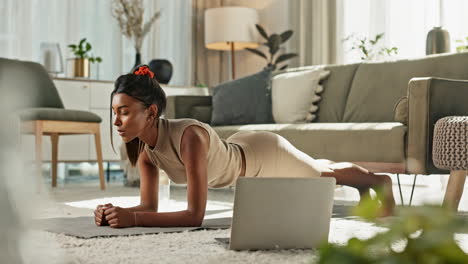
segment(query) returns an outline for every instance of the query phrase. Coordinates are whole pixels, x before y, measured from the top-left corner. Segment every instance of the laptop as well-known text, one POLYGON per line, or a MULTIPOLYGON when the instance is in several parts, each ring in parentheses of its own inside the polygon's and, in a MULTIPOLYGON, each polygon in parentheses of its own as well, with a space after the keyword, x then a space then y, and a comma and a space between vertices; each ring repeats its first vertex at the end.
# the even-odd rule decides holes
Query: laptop
POLYGON ((321 177, 317 178, 248 178, 240 177, 236 183, 235 196, 230 238, 214 238, 220 242, 228 245, 228 249, 237 250, 290 249, 307 249, 314 248, 324 241, 328 241, 329 229, 333 206, 334 191, 336 182, 334 178, 321 177))

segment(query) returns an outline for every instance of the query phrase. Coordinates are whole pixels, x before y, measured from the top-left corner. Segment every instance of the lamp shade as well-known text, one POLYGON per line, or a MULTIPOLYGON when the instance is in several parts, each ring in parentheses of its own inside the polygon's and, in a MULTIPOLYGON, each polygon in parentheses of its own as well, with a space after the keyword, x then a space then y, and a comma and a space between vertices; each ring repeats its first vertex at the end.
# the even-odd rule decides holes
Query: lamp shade
POLYGON ((256 9, 243 7, 219 7, 205 10, 205 45, 207 49, 224 50, 230 50, 231 48, 230 42, 235 42, 234 49, 238 50, 246 48, 255 48, 258 46, 259 36, 255 27, 259 19, 256 9))

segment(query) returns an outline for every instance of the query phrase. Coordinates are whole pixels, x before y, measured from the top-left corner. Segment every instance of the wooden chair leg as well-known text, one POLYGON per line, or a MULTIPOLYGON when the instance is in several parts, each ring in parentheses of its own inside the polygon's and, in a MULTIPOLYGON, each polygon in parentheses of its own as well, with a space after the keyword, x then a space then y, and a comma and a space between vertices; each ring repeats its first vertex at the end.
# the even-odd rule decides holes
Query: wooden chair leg
POLYGON ((95 137, 96 152, 99 170, 100 184, 101 191, 105 189, 105 182, 103 166, 103 160, 101 144, 100 131, 99 127, 98 126, 97 130, 94 135, 95 137))
POLYGON ((59 137, 58 133, 53 133, 55 134, 51 134, 52 152, 52 176, 52 187, 56 187, 57 185, 57 172, 58 152, 58 143, 59 137))
POLYGON ((40 192, 42 183, 42 159, 43 161, 42 152, 42 141, 43 131, 42 122, 38 121, 36 121, 34 126, 35 142, 35 159, 36 175, 37 191, 40 192))
POLYGON ((450 175, 446 191, 445 193, 444 202, 443 201, 444 206, 447 206, 457 211, 459 204, 459 202, 463 193, 464 186, 467 174, 467 171, 463 170, 456 170, 450 172, 450 175))

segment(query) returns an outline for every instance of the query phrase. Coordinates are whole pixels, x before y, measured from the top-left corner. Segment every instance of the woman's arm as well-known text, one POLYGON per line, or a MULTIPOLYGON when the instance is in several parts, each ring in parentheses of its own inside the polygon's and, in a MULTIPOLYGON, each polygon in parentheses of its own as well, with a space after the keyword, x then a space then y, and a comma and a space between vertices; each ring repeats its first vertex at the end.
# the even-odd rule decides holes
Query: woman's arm
POLYGON ((157 212, 158 208, 158 201, 159 179, 159 168, 154 165, 150 160, 145 150, 139 156, 137 163, 139 169, 140 179, 140 205, 134 207, 124 208, 132 212, 143 211, 153 212, 157 212))
MULTIPOLYGON (((113 207, 105 210, 106 218, 111 227, 123 227, 136 226, 159 227, 192 226, 201 226, 205 212, 207 200, 208 184, 207 173, 209 142, 209 135, 207 131, 200 127, 196 126, 187 127, 182 136, 180 150, 183 163, 184 163, 187 177, 187 194, 188 206, 187 210, 172 212, 165 212, 161 213, 148 211, 129 211, 133 208, 127 208, 113 207)), ((152 205, 151 201, 157 201, 157 188, 152 191, 157 182, 158 177, 149 177, 155 173, 148 169, 140 171, 142 179, 141 204, 141 208, 157 208, 157 203, 152 205), (143 185, 143 178, 147 180, 143 185), (155 178, 155 182, 151 183, 155 178)))
MULTIPOLYGON (((140 154, 137 164, 139 168, 140 180, 140 205, 134 207, 126 208, 115 207, 109 203, 105 205, 98 205, 94 212, 96 225, 100 226, 109 224, 107 220, 111 220, 119 215, 123 214, 127 215, 125 222, 131 224, 135 222, 135 216, 131 214, 138 211, 149 212, 157 212, 158 206, 158 196, 159 174, 159 170, 149 159, 145 151, 140 154), (109 215, 117 209, 120 213, 117 213, 111 216, 109 215)), ((111 227, 117 227, 114 223, 111 227)))
POLYGON ((186 169, 187 181, 187 194, 188 206, 187 210, 175 212, 154 213, 152 212, 136 212, 136 226, 157 226, 161 227, 176 226, 201 226, 205 212, 207 200, 208 184, 207 173, 209 142, 209 135, 205 129, 197 126, 188 126, 183 134, 181 141, 181 155, 186 169))

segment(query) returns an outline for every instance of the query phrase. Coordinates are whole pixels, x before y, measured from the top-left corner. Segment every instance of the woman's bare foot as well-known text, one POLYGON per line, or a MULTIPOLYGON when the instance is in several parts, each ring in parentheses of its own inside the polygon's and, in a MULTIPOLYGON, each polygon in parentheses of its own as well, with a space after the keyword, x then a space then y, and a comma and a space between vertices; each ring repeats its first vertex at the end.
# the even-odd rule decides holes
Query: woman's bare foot
POLYGON ((322 172, 322 177, 335 177, 337 184, 341 184, 353 187, 359 190, 362 199, 363 198, 369 196, 369 189, 371 188, 380 193, 378 197, 382 207, 382 216, 388 216, 393 215, 395 206, 395 201, 393 196, 392 181, 388 175, 377 175, 362 167, 349 162, 333 162, 326 160, 317 160, 317 163, 325 167, 322 172))
MULTIPOLYGON (((383 217, 390 216, 394 214, 395 205, 395 201, 393 196, 392 183, 391 178, 387 175, 373 175, 377 178, 378 184, 371 187, 377 192, 381 192, 377 196, 381 204, 381 211, 378 217, 383 217)), ((360 200, 358 205, 362 205, 363 202, 369 199, 372 199, 370 192, 370 188, 360 188, 358 189, 360 196, 360 200)))
POLYGON ((393 194, 392 182, 391 178, 387 175, 376 175, 374 176, 379 177, 380 185, 376 188, 380 188, 381 193, 381 197, 379 197, 382 204, 382 211, 380 216, 383 217, 390 216, 394 215, 395 205, 396 205, 393 194))

